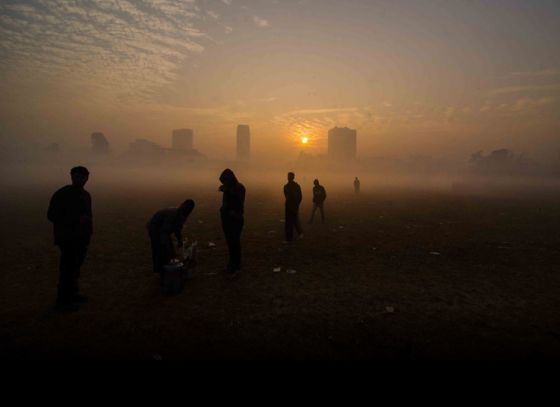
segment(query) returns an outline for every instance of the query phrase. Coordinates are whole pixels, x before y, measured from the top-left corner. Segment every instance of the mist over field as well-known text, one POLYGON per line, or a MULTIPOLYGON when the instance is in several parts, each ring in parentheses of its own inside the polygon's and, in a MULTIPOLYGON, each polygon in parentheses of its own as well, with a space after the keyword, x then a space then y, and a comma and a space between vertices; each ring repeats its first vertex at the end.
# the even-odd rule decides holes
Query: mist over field
POLYGON ((126 359, 159 360, 218 359, 560 359, 560 12, 558 0, 463 1, 407 0, 9 0, 0 2, 0 225, 0 359, 126 359), (179 291, 170 296, 165 282, 168 275, 182 278, 179 291), (301 188, 302 201, 293 182, 284 191, 290 171, 301 188))

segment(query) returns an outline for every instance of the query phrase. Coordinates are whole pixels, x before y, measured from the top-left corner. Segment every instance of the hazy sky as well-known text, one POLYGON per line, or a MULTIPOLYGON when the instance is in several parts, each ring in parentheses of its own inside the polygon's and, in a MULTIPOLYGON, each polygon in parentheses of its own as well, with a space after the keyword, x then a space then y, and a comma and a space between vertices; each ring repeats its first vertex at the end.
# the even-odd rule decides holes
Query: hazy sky
POLYGON ((235 127, 239 123, 250 124, 255 152, 267 157, 284 152, 295 156, 302 148, 315 154, 326 153, 326 131, 336 125, 357 128, 360 155, 419 154, 464 156, 475 150, 508 147, 538 155, 560 151, 560 0, 429 1, 325 0, 105 0, 41 0, 19 1, 0 0, 0 134, 7 136, 87 146, 91 131, 103 131, 116 149, 124 149, 135 138, 147 138, 169 147, 172 128, 194 128, 196 148, 214 158, 233 156, 235 127), (311 141, 304 147, 298 142, 304 133, 311 141))

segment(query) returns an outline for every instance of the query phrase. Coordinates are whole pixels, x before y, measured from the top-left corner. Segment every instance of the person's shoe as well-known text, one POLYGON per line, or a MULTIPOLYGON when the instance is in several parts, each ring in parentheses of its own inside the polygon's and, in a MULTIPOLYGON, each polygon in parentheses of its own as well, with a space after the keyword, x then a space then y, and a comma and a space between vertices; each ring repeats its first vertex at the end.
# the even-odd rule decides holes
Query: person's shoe
POLYGON ((74 303, 83 304, 88 302, 89 300, 90 299, 86 296, 80 294, 76 294, 72 299, 72 300, 74 303))
POLYGON ((79 311, 80 307, 80 305, 76 303, 58 303, 58 301, 55 305, 55 311, 61 313, 70 313, 79 311))

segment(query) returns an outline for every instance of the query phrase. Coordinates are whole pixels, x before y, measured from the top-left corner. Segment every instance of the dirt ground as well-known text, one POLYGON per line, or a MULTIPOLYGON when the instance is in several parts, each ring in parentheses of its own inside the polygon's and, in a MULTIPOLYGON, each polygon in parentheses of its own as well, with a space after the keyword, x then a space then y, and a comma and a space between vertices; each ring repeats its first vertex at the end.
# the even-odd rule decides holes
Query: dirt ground
POLYGON ((52 309, 56 291, 58 255, 45 209, 55 188, 3 187, 0 209, 2 255, 0 259, 0 359, 47 359, 70 358, 101 359, 440 359, 557 359, 560 354, 560 195, 527 193, 486 196, 445 191, 415 191, 395 188, 369 189, 356 197, 350 188, 330 191, 326 204, 327 223, 306 224, 310 213, 309 190, 300 214, 306 236, 290 245, 283 244, 283 202, 280 187, 273 191, 247 183, 246 224, 242 237, 243 267, 241 278, 231 282, 222 276, 228 254, 217 217, 221 199, 216 187, 104 188, 92 183, 86 187, 92 193, 94 206, 94 235, 82 273, 81 288, 91 301, 74 314, 56 314, 52 309), (197 205, 185 227, 185 235, 199 242, 198 263, 193 277, 179 296, 161 296, 157 277, 153 274, 145 224, 152 213, 165 206, 175 206, 188 197, 195 199, 197 205), (286 268, 296 269, 296 274, 287 274, 286 268))

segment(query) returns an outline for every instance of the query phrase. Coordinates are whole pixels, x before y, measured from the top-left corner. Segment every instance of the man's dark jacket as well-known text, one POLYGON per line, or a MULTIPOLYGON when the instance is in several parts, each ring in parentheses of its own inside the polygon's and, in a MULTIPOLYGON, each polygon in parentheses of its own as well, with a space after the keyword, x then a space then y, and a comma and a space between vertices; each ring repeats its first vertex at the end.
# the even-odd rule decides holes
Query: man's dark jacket
POLYGON ((150 234, 155 237, 156 236, 160 239, 161 243, 166 245, 172 233, 176 236, 178 242, 183 242, 182 229, 184 224, 183 220, 179 214, 178 208, 165 208, 156 212, 148 223, 147 228, 150 234))
POLYGON ((284 193, 286 200, 285 205, 286 209, 294 212, 298 211, 300 204, 302 200, 302 193, 299 184, 293 181, 289 181, 284 187, 284 193))
POLYGON ((322 185, 318 185, 313 187, 313 203, 318 204, 320 204, 324 202, 326 198, 326 193, 325 189, 322 185))
POLYGON ((55 192, 51 199, 47 214, 48 219, 53 223, 54 235, 54 243, 57 245, 70 242, 81 243, 87 245, 90 241, 93 229, 92 224, 92 211, 91 196, 85 189, 71 185, 68 185, 55 192))

